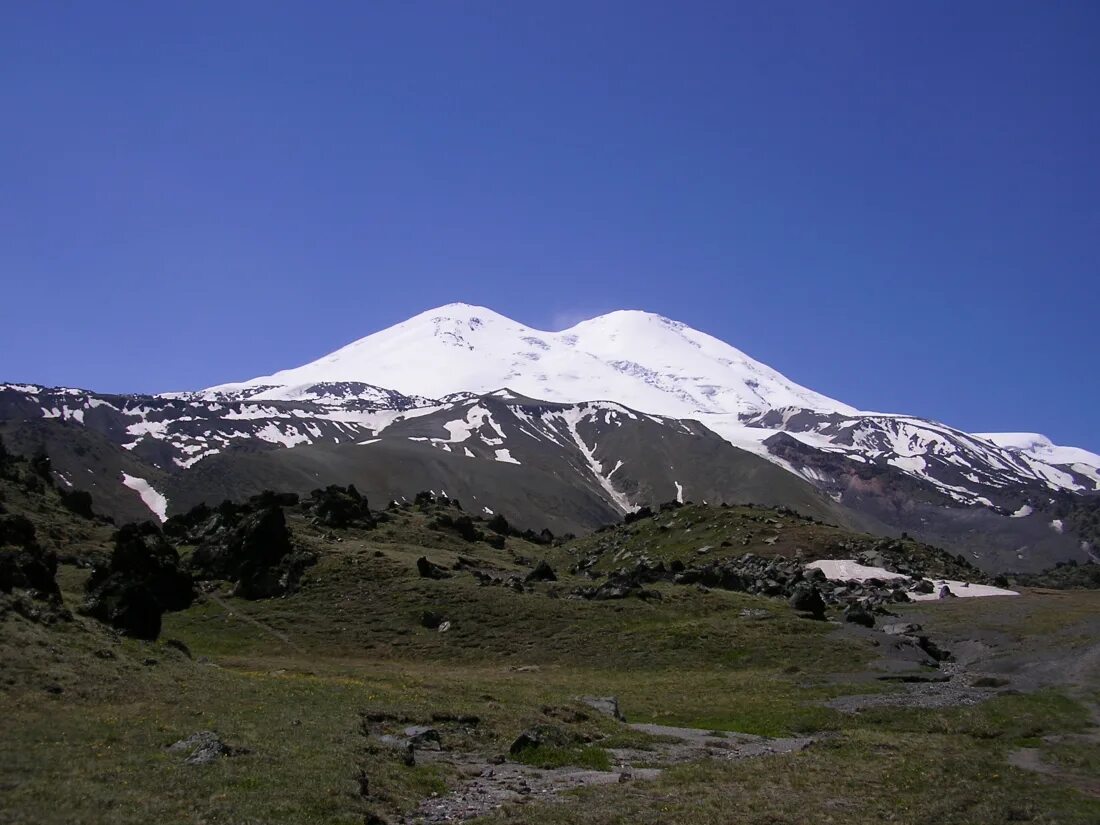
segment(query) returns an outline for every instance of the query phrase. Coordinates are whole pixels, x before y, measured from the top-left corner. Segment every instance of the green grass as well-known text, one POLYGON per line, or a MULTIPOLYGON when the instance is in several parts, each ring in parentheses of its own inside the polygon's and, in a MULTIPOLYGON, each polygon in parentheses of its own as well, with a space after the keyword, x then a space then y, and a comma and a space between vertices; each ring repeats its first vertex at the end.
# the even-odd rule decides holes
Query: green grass
POLYGON ((610 757, 604 748, 592 745, 569 747, 559 747, 547 745, 540 746, 523 751, 516 757, 516 761, 537 767, 547 768, 575 767, 603 771, 611 770, 610 757))
MULTIPOLYGON (((1065 784, 1010 769, 1005 760, 1011 748, 1035 742, 1065 769, 1087 774, 1097 758, 1087 743, 1045 739, 1084 730, 1088 715, 1077 699, 1056 690, 998 697, 978 706, 937 710, 878 708, 850 716, 821 705, 840 694, 898 690, 898 686, 855 678, 878 656, 873 644, 835 633, 835 625, 799 619, 779 600, 661 585, 662 601, 587 602, 566 597, 581 580, 567 575, 563 558, 553 557, 561 580, 522 594, 500 587, 479 587, 468 574, 437 582, 419 579, 413 570, 417 555, 452 565, 459 555, 475 556, 503 570, 516 567, 513 556, 569 555, 571 547, 546 549, 514 541, 502 552, 427 530, 426 518, 411 512, 378 531, 349 531, 336 543, 294 518, 295 539, 322 556, 297 595, 261 602, 206 598, 185 612, 165 616, 163 637, 185 641, 194 661, 168 646, 120 639, 87 619, 47 628, 10 614, 0 617, 0 709, 4 723, 0 744, 0 823, 361 823, 370 814, 393 818, 460 781, 449 769, 428 763, 412 767, 367 732, 398 733, 405 724, 435 725, 449 750, 502 754, 522 730, 549 726, 564 737, 528 752, 524 760, 541 767, 610 768, 609 748, 652 746, 655 740, 596 712, 577 700, 582 695, 615 695, 630 720, 768 735, 814 734, 819 741, 800 754, 739 762, 711 761, 674 767, 656 782, 627 782, 502 811, 487 822, 607 823, 618 822, 767 823, 840 822, 985 823, 1017 821, 1080 823, 1100 821, 1097 804, 1065 784), (205 767, 191 767, 165 749, 171 742, 208 728, 248 752, 205 767), (453 623, 446 634, 421 627, 419 615, 431 608, 453 623)), ((1097 609, 1094 595, 1076 594, 1052 601, 1030 596, 1015 603, 914 608, 928 625, 982 622, 1009 634, 1030 635, 1036 645, 1073 642, 1064 625, 1097 609)), ((78 601, 86 572, 66 566, 60 579, 69 604, 78 601)))

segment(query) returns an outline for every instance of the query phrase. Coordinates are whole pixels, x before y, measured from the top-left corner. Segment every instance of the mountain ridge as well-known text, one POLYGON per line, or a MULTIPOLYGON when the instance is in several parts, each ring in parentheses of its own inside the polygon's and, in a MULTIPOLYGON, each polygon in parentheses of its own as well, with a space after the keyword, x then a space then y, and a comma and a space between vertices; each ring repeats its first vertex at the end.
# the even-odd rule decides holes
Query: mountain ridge
POLYGON ((618 310, 555 333, 535 330, 480 306, 453 304, 424 312, 300 367, 206 390, 130 396, 16 384, 0 384, 0 428, 27 451, 48 445, 62 453, 60 483, 93 491, 115 513, 138 518, 143 507, 160 517, 201 500, 237 494, 226 479, 251 492, 281 484, 301 491, 316 483, 361 484, 375 495, 401 497, 446 484, 474 496, 482 485, 514 512, 531 519, 548 516, 559 530, 589 529, 642 505, 675 498, 735 502, 750 494, 772 505, 812 507, 817 515, 852 519, 878 532, 915 535, 964 550, 988 568, 1010 569, 1092 557, 1100 536, 1100 456, 1030 433, 972 434, 917 416, 863 412, 801 386, 726 343, 663 316, 637 310, 618 310), (731 474, 721 463, 750 468, 749 454, 775 470, 731 474), (834 511, 807 497, 802 483, 842 509, 834 511), (471 413, 500 403, 500 421, 471 413), (677 469, 678 457, 693 455, 699 467, 677 469), (85 455, 99 456, 93 470, 85 455))

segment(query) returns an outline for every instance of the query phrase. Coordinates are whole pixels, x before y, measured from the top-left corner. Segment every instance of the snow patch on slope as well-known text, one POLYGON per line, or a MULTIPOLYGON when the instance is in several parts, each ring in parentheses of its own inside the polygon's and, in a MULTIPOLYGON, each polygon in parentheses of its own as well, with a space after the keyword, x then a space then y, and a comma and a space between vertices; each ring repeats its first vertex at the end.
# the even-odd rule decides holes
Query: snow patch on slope
POLYGON ((605 475, 601 463, 595 457, 596 444, 589 448, 578 431, 577 424, 586 419, 586 411, 576 407, 562 410, 557 415, 565 424, 576 445, 586 460, 590 470, 600 485, 608 494, 614 503, 620 507, 624 512, 630 512, 634 510, 634 506, 625 495, 616 490, 610 479, 610 474, 605 475))
POLYGON ((166 497, 153 488, 145 479, 129 475, 123 471, 122 476, 123 485, 137 492, 142 501, 157 518, 163 523, 167 518, 166 514, 168 501, 166 497))
MULTIPOLYGON (((812 569, 820 569, 830 581, 852 581, 863 582, 871 579, 886 580, 907 579, 911 577, 889 571, 883 568, 864 565, 852 560, 821 560, 809 563, 806 567, 812 569)), ((909 598, 916 601, 939 600, 939 590, 946 585, 955 596, 964 597, 1015 596, 1017 592, 1005 589, 955 580, 931 579, 936 592, 926 594, 912 592, 908 593, 909 598)))

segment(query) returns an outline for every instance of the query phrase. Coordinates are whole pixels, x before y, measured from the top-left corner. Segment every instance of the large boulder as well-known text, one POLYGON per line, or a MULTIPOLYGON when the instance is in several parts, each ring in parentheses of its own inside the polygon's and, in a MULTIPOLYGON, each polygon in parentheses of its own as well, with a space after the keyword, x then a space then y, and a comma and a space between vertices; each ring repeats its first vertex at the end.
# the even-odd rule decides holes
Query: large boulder
POLYGON ((271 505, 243 516, 233 525, 227 520, 217 528, 208 531, 209 538, 196 548, 191 559, 192 570, 200 577, 233 581, 238 583, 234 593, 248 600, 282 595, 295 590, 305 568, 315 562, 314 554, 294 551, 283 510, 279 505, 271 505))
POLYGON ((187 608, 195 598, 192 576, 180 567, 179 554, 154 524, 127 524, 114 535, 114 549, 108 565, 95 568, 86 585, 86 596, 83 612, 109 624, 130 636, 153 640, 160 634, 162 613, 187 608))
POLYGON ((875 626, 875 616, 864 606, 858 603, 852 603, 846 609, 844 615, 845 621, 870 628, 875 626))
POLYGON ((808 615, 815 619, 821 620, 825 618, 826 604, 817 587, 810 582, 805 581, 797 583, 792 590, 789 600, 790 606, 795 610, 808 615))
POLYGON ((525 578, 525 582, 548 581, 557 581, 557 577, 553 569, 546 560, 541 560, 538 564, 525 578))
POLYGON ((327 527, 340 529, 350 527, 373 528, 377 524, 369 509, 367 499, 362 497, 353 484, 344 488, 331 484, 328 488, 312 490, 307 506, 312 510, 314 518, 318 524, 327 527))
POLYGON ((23 516, 14 514, 2 514, 0 518, 0 592, 9 593, 16 588, 31 590, 36 597, 60 600, 60 592, 55 579, 58 561, 55 554, 40 547, 36 540, 34 524, 23 516))
POLYGON ((443 579, 448 578, 452 575, 443 567, 433 562, 422 556, 416 560, 417 571, 420 577, 432 579, 443 579))

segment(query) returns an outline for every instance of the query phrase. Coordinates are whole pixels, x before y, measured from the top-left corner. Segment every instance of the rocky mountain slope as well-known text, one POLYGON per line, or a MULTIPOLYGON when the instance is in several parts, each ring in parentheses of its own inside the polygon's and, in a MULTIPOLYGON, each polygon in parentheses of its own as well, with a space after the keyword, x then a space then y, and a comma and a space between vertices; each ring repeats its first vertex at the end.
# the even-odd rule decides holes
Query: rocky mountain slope
POLYGON ((1038 569, 1063 560, 1088 561, 1096 540, 1094 500, 1100 488, 1100 456, 1078 448, 1060 447, 1035 434, 971 434, 918 417, 864 412, 795 384, 737 349, 675 321, 645 312, 617 311, 555 333, 528 328, 485 308, 456 304, 431 310, 298 368, 198 392, 126 397, 25 385, 0 385, 0 429, 16 449, 47 448, 63 484, 94 491, 98 507, 118 517, 164 516, 195 504, 276 487, 303 491, 322 483, 355 483, 375 498, 407 497, 420 489, 440 489, 489 509, 505 508, 532 527, 574 532, 606 523, 634 507, 673 499, 786 505, 847 525, 896 534, 904 532, 963 551, 986 570, 1038 569))
POLYGON ((26 454, 42 448, 51 456, 59 486, 91 490, 99 507, 121 519, 165 518, 201 502, 214 503, 271 489, 306 491, 323 484, 354 484, 373 500, 408 499, 425 488, 458 499, 482 512, 506 511, 524 525, 559 533, 584 531, 621 518, 622 514, 646 503, 688 499, 785 505, 845 525, 872 527, 802 480, 753 454, 737 449, 698 423, 643 414, 611 402, 560 404, 528 399, 506 391, 427 404, 393 393, 350 405, 312 401, 210 400, 201 395, 144 397, 102 396, 75 391, 9 387, 0 391, 4 438, 26 454), (44 408, 50 416, 32 415, 44 408))

